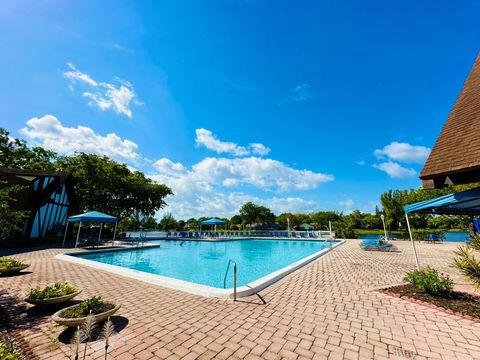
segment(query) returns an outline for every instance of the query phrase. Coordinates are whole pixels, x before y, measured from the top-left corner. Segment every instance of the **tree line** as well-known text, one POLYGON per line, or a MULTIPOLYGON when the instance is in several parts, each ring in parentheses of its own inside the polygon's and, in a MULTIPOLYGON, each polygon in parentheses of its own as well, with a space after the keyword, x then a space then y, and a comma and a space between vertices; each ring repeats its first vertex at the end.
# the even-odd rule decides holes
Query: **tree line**
MULTIPOLYGON (((300 230, 300 225, 305 224, 309 224, 313 229, 320 230, 328 230, 330 222, 339 237, 351 238, 355 236, 354 232, 355 226, 370 228, 378 228, 381 223, 380 217, 370 214, 362 214, 357 211, 347 215, 336 211, 321 211, 308 214, 294 213, 282 213, 277 216, 268 207, 248 202, 241 206, 237 214, 229 218, 219 218, 227 223, 225 226, 219 226, 218 229, 239 230, 249 230, 262 229, 269 225, 273 226, 279 230, 286 230, 289 224, 291 230, 300 230)), ((204 231, 211 228, 207 226, 201 226, 201 222, 211 218, 206 216, 184 220, 177 220, 168 212, 158 221, 152 216, 140 218, 131 217, 124 220, 121 224, 122 230, 137 230, 141 228, 145 230, 176 231, 198 231, 201 227, 204 231)))
MULTIPOLYGON (((377 206, 374 213, 362 212, 355 210, 348 214, 337 211, 321 211, 309 213, 293 213, 287 212, 276 215, 267 207, 248 202, 241 206, 238 213, 230 218, 220 218, 226 222, 226 226, 218 228, 232 230, 242 230, 260 228, 265 224, 275 224, 279 230, 286 230, 289 224, 291 230, 299 230, 301 224, 308 224, 315 230, 328 230, 330 223, 337 236, 344 238, 354 238, 358 230, 383 230, 381 215, 384 215, 385 224, 388 231, 406 231, 405 215, 403 210, 403 206, 459 191, 463 191, 473 186, 460 186, 436 190, 413 189, 407 190, 389 190, 381 194, 382 211, 377 206)), ((122 227, 127 230, 137 230, 141 228, 147 230, 176 231, 199 231, 201 222, 210 218, 206 216, 184 220, 176 220, 172 214, 168 213, 157 221, 154 217, 134 218, 130 217, 123 222, 122 227)), ((421 230, 425 229, 436 230, 443 232, 452 229, 466 229, 470 220, 468 216, 435 216, 427 214, 410 214, 409 217, 412 228, 421 230)), ((208 228, 204 226, 204 230, 208 228)))

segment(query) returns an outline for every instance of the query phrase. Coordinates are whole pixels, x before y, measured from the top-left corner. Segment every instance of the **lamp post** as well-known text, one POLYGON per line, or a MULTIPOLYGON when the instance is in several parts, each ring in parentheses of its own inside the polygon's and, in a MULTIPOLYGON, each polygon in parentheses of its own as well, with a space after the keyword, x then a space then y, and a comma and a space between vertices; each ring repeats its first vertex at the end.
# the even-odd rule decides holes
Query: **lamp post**
POLYGON ((387 239, 387 233, 385 223, 385 216, 382 214, 380 215, 383 225, 385 237, 385 242, 387 239))

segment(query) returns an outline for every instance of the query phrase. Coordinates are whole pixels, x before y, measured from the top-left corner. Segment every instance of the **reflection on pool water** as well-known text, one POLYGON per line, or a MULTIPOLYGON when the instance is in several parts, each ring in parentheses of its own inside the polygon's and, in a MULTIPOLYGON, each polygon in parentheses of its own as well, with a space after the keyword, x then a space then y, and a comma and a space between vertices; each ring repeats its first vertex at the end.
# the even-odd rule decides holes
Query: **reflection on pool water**
MULTIPOLYGON (((161 240, 150 243, 160 244, 160 247, 136 250, 113 251, 76 255, 82 258, 173 278, 223 289, 224 276, 230 258, 237 263, 237 286, 242 286, 331 246, 335 241, 294 240, 288 239, 245 239, 243 240, 211 241, 161 240)), ((233 276, 230 271, 226 284, 227 289, 233 287, 233 276)))

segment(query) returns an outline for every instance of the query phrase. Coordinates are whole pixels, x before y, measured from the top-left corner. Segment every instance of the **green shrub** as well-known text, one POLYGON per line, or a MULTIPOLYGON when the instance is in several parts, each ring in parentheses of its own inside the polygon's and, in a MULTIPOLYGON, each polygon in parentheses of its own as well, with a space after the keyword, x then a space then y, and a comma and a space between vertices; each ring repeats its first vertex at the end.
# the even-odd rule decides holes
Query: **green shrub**
POLYGON ((63 316, 66 318, 76 318, 85 317, 90 314, 94 315, 110 310, 115 306, 113 304, 103 301, 100 297, 94 296, 90 298, 83 301, 77 305, 71 308, 64 311, 63 316))
POLYGON ((0 257, 0 269, 3 270, 7 270, 13 268, 24 266, 26 265, 26 264, 14 258, 2 257, 0 257))
POLYGON ((356 238, 356 234, 354 228, 353 223, 350 218, 346 218, 341 220, 333 222, 332 226, 335 232, 335 234, 336 238, 345 239, 352 239, 356 238))
MULTIPOLYGON (((480 289, 480 259, 478 255, 478 251, 479 249, 472 246, 465 246, 461 247, 455 252, 456 256, 452 265, 453 267, 458 269, 465 276, 472 282, 476 290, 480 289)), ((478 247, 478 244, 474 245, 478 247)))
POLYGON ((14 352, 11 352, 8 348, 4 343, 0 342, 0 359, 3 360, 19 360, 20 358, 19 354, 14 352))
POLYGON ((71 294, 77 291, 77 288, 76 288, 67 282, 63 283, 57 282, 54 285, 48 286, 42 289, 43 288, 38 287, 30 289, 29 293, 27 298, 31 300, 40 300, 58 297, 66 295, 71 294))
POLYGON ((419 291, 435 296, 445 297, 451 295, 453 291, 452 288, 452 281, 449 277, 442 274, 438 274, 438 272, 435 268, 426 268, 409 272, 405 275, 404 280, 409 283, 416 287, 419 291))

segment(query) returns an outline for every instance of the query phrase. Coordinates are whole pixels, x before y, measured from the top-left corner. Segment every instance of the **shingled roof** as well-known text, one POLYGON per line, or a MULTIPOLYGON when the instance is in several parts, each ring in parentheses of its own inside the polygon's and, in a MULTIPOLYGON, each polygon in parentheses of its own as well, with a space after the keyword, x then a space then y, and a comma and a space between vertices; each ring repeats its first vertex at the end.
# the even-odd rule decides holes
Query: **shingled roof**
POLYGON ((440 188, 446 185, 471 183, 480 181, 480 54, 479 54, 455 104, 426 162, 420 175, 424 188, 440 188))

